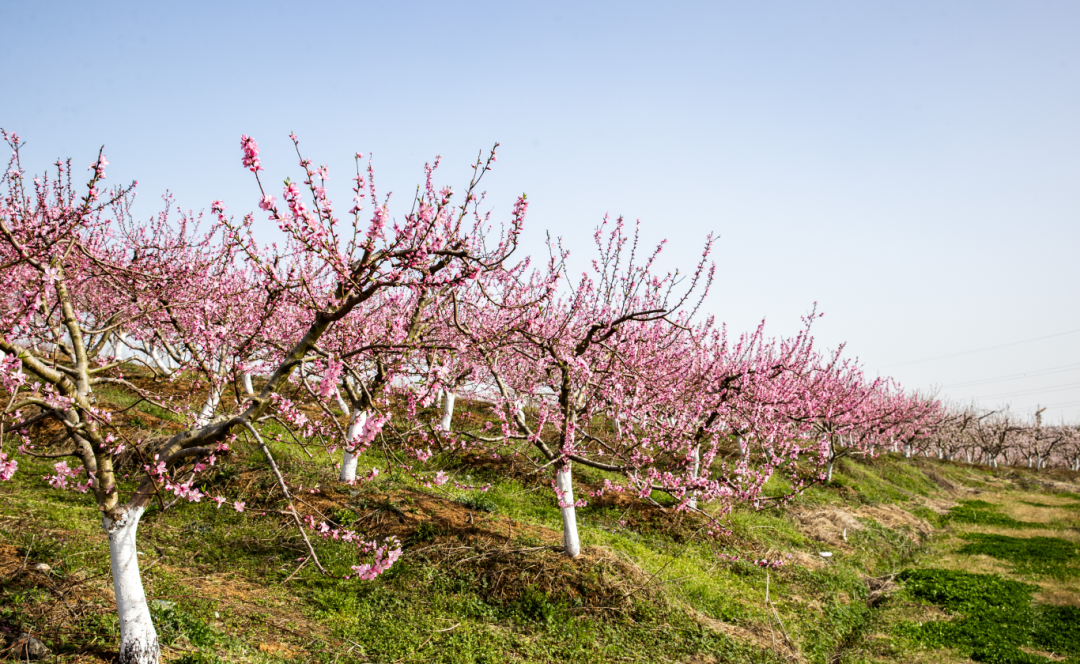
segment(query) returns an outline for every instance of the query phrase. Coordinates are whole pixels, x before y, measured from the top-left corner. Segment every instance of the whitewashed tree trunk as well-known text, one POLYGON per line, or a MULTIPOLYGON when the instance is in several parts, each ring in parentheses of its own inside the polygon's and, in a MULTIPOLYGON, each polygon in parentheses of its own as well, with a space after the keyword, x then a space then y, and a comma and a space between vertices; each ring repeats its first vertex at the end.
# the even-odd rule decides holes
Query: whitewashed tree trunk
POLYGON ((564 536, 564 551, 572 558, 576 558, 580 553, 581 548, 577 528, 572 482, 571 463, 566 461, 565 466, 559 470, 556 476, 556 485, 559 491, 559 497, 560 505, 567 505, 561 508, 564 536))
POLYGON ((213 416, 220 401, 222 390, 221 386, 211 386, 210 391, 197 419, 197 426, 204 426, 209 423, 213 416))
POLYGON ((153 363, 164 376, 169 377, 173 373, 170 367, 167 359, 163 361, 157 349, 152 347, 150 350, 149 355, 153 363))
POLYGON ((126 333, 118 333, 113 338, 114 356, 119 360, 124 359, 126 353, 125 352, 126 339, 127 337, 126 333))
POLYGON ((342 414, 348 416, 351 410, 344 400, 339 389, 334 389, 334 396, 338 407, 342 414))
POLYGON ((147 603, 141 580, 136 542, 136 531, 145 508, 139 507, 127 511, 118 521, 113 521, 108 517, 103 517, 103 525, 107 535, 110 549, 110 559, 121 637, 119 660, 121 664, 158 664, 160 657, 160 646, 147 603))
POLYGON ((912 455, 912 447, 910 443, 906 443, 904 447, 904 458, 910 459, 912 455))
POLYGON ((831 436, 829 439, 829 454, 826 472, 826 476, 825 481, 827 484, 833 481, 834 462, 836 457, 835 446, 835 442, 831 436))
POLYGON ((250 373, 244 372, 241 377, 242 381, 243 390, 247 396, 254 396, 255 393, 252 381, 252 377, 250 373))
POLYGON ((359 438, 367 419, 367 412, 362 410, 357 409, 354 413, 346 434, 347 440, 342 464, 339 476, 339 480, 343 482, 352 483, 356 481, 356 472, 358 461, 357 453, 350 447, 355 439, 359 438))
MULTIPOLYGON (((692 458, 691 478, 696 481, 700 476, 700 444, 694 447, 692 458)), ((691 492, 691 496, 687 503, 691 509, 696 509, 698 504, 697 502, 696 489, 691 492)))
POLYGON ((450 431, 451 427, 456 397, 455 393, 444 389, 443 395, 442 414, 440 425, 443 431, 450 431))

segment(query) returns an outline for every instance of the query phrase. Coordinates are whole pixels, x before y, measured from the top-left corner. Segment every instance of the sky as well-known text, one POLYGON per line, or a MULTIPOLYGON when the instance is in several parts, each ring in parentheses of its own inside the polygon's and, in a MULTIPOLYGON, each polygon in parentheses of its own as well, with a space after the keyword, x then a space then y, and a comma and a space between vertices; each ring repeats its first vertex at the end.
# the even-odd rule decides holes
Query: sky
POLYGON ((905 387, 1028 416, 1045 405, 1044 421, 1080 420, 1080 4, 1073 2, 978 2, 424 3, 221 3, 5 2, 0 5, 0 126, 25 139, 24 164, 37 173, 60 156, 89 164, 104 144, 112 183, 139 180, 137 215, 156 213, 166 190, 185 208, 206 209, 219 198, 237 215, 256 209, 258 187, 240 163, 239 136, 248 133, 260 142, 266 183, 299 173, 287 135, 295 131, 307 158, 329 166, 339 209, 346 209, 353 153, 372 154, 380 191, 393 191, 401 215, 428 161, 441 154, 440 182, 464 189, 476 153, 500 141, 497 167, 485 183, 495 220, 508 220, 514 197, 525 191, 531 202, 524 245, 533 255, 545 255, 545 234, 560 237, 584 267, 593 231, 607 213, 639 221, 645 242, 666 240, 664 268, 692 267, 709 232, 720 237, 712 256, 720 271, 705 307, 734 331, 750 330, 763 318, 771 334, 792 334, 813 306, 826 315, 814 325, 818 342, 860 358, 869 374, 893 376, 905 387))

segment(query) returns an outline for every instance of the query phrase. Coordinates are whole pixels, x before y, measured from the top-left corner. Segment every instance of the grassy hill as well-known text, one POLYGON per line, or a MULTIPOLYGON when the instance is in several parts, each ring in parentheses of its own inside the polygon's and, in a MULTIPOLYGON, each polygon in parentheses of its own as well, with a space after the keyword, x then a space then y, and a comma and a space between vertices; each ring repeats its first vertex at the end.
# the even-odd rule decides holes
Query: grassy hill
MULTIPOLYGON (((493 483, 486 493, 423 486, 401 471, 352 487, 338 484, 329 458, 322 449, 276 444, 274 451, 304 513, 379 538, 395 535, 406 545, 401 561, 375 581, 342 580, 356 560, 354 547, 322 539, 315 544, 329 577, 298 561, 306 552, 294 528, 274 512, 284 505, 258 454, 241 443, 200 481, 205 490, 247 503, 243 514, 204 503, 170 505, 167 496, 148 510, 139 531, 144 581, 168 661, 190 664, 220 662, 695 662, 1080 662, 1080 477, 1063 471, 996 470, 922 459, 843 460, 832 485, 811 488, 783 508, 735 510, 724 533, 709 535, 709 521, 623 495, 608 495, 579 510, 584 554, 572 562, 559 553, 561 529, 550 478, 524 460, 437 456, 436 463, 462 482, 493 483), (784 560, 783 567, 767 570, 752 563, 756 559, 784 560)), ((24 459, 14 480, 0 485, 0 635, 31 632, 49 646, 58 662, 111 662, 118 637, 105 539, 90 501, 44 483, 53 461, 24 459)), ((165 433, 179 426, 165 412, 141 402, 128 411, 127 427, 144 436, 165 433)), ((579 496, 603 481, 603 473, 575 467, 579 496)), ((387 465, 375 447, 361 459, 361 471, 387 465)))

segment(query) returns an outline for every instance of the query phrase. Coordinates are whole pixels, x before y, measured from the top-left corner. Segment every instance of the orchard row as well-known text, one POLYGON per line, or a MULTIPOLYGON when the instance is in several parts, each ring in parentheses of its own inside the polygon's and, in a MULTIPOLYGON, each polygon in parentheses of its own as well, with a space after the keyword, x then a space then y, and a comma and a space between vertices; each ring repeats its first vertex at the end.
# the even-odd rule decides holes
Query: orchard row
MULTIPOLYGON (((901 450, 952 457, 962 451, 986 462, 1028 456, 1038 465, 1080 462, 1077 427, 1020 426, 1002 415, 944 408, 936 399, 906 393, 889 379, 866 377, 857 362, 814 345, 811 313, 793 338, 768 338, 762 328, 736 336, 698 311, 712 283, 711 238, 704 239, 700 262, 685 275, 657 269, 659 249, 645 248, 621 219, 599 225, 587 272, 572 274, 566 248, 553 242, 542 261, 516 256, 529 202, 521 195, 503 224, 492 223, 480 185, 496 161, 495 150, 476 159, 471 180, 462 192, 435 185, 436 160, 406 214, 392 217, 387 196, 378 196, 372 165, 356 154, 350 209, 340 213, 327 195, 328 170, 303 157, 293 136, 302 175, 272 194, 263 186, 258 144, 242 136, 242 164, 254 174, 259 213, 234 217, 216 200, 208 216, 185 213, 167 199, 161 213, 140 222, 129 212, 135 186, 107 189, 104 153, 91 164, 85 187, 70 160, 33 179, 22 170, 17 135, 2 134, 13 150, 0 209, 0 398, 0 479, 10 479, 22 454, 59 459, 50 483, 92 495, 108 535, 121 629, 121 662, 157 662, 160 652, 139 576, 134 535, 142 513, 164 491, 188 501, 215 500, 194 485, 199 474, 244 440, 258 448, 286 500, 291 493, 266 441, 271 420, 295 440, 325 447, 343 482, 363 482, 379 472, 358 473, 358 457, 378 445, 386 464, 436 486, 452 480, 427 462, 438 455, 523 459, 550 476, 570 557, 580 552, 575 509, 602 492, 629 492, 647 501, 665 493, 675 508, 721 520, 735 505, 781 501, 815 483, 829 481, 837 458, 901 450), (98 403, 94 390, 104 386, 173 412, 186 429, 158 443, 129 439, 118 425, 124 415, 98 403), (596 468, 608 477, 600 488, 574 494, 574 465, 596 468), (196 405, 169 399, 163 387, 176 380, 195 385, 196 405), (27 434, 48 420, 62 427, 46 444, 27 434), (132 458, 140 481, 123 485, 119 465, 132 458), (485 417, 454 415, 459 399, 483 410, 485 417)), ((356 532, 335 530, 332 536, 355 544, 366 562, 353 567, 355 575, 369 580, 389 568, 402 552, 399 543, 366 541, 356 532)), ((289 516, 304 536, 330 527, 301 518, 290 503, 289 516)))

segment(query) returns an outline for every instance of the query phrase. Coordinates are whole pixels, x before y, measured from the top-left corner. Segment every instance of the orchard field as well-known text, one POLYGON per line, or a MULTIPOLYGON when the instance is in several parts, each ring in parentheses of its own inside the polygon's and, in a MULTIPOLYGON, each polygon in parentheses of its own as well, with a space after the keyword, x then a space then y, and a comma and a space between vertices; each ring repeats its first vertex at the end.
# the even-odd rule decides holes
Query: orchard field
POLYGON ((37 177, 23 171, 18 135, 2 134, 12 149, 0 211, 0 521, 0 629, 7 657, 43 656, 55 661, 568 662, 1080 662, 1080 426, 955 405, 864 374, 858 361, 815 343, 812 311, 795 337, 771 338, 764 327, 736 334, 703 310, 714 275, 712 237, 702 238, 701 262, 673 273, 657 268, 661 247, 644 247, 624 220, 602 220, 590 249, 550 244, 543 258, 522 256, 518 241, 529 210, 524 194, 504 216, 487 208, 482 186, 496 162, 496 149, 480 154, 462 191, 437 183, 439 161, 426 165, 415 199, 394 212, 376 187, 375 168, 357 152, 349 211, 339 211, 327 195, 328 170, 306 158, 294 136, 299 177, 273 189, 264 181, 257 142, 243 135, 239 160, 254 176, 250 200, 191 214, 166 199, 162 212, 141 220, 130 211, 134 185, 105 189, 107 157, 100 151, 86 173, 64 160, 37 177), (570 250, 587 256, 578 274, 570 250))

